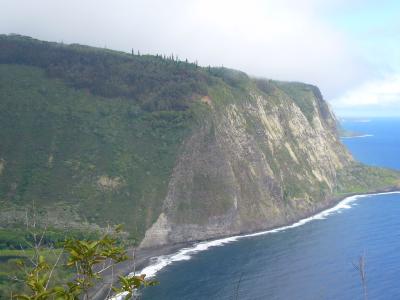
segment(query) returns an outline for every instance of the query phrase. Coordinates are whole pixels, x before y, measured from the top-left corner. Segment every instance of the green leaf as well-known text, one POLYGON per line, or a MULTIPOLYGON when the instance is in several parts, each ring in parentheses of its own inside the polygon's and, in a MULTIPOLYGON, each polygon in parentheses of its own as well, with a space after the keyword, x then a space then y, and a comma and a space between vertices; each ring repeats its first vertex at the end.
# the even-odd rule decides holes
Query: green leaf
POLYGON ((123 225, 122 224, 118 224, 115 228, 115 231, 118 233, 122 231, 123 227, 123 225))
POLYGON ((40 255, 39 258, 39 264, 44 264, 45 263, 45 259, 43 255, 40 255))

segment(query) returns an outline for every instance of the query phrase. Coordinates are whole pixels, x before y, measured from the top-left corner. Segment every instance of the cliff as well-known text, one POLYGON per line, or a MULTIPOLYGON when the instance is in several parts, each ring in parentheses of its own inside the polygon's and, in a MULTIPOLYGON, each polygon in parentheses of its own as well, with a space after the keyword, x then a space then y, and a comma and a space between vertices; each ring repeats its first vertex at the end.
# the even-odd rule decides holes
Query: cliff
POLYGON ((0 36, 0 142, 0 200, 4 208, 0 213, 0 226, 5 227, 22 223, 27 208, 34 202, 40 211, 42 220, 55 228, 102 229, 108 224, 124 223, 126 230, 143 248, 194 240, 200 240, 264 229, 288 223, 333 204, 336 197, 349 193, 369 191, 398 184, 398 174, 392 171, 366 167, 356 163, 339 140, 336 119, 317 87, 311 85, 252 78, 241 72, 224 68, 202 68, 195 64, 158 56, 141 56, 77 45, 66 45, 43 42, 21 36, 0 36))
POLYGON ((142 246, 202 239, 259 230, 287 223, 327 205, 337 185, 337 171, 352 165, 352 157, 339 141, 335 127, 336 121, 317 88, 309 85, 293 83, 283 83, 270 81, 262 82, 265 92, 257 87, 257 83, 249 79, 246 86, 241 89, 228 89, 221 93, 211 90, 209 94, 208 112, 194 132, 184 142, 172 174, 162 212, 157 221, 147 232, 142 246))

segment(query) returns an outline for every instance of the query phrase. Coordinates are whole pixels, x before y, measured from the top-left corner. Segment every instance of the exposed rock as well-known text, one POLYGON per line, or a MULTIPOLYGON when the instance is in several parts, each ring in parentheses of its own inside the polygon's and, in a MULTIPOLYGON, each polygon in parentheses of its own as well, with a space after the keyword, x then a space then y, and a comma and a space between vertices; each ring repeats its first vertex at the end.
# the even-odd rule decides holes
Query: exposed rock
POLYGON ((124 184, 124 180, 120 177, 114 177, 114 178, 103 175, 102 177, 101 175, 97 181, 97 184, 100 189, 104 191, 112 190, 116 190, 117 189, 124 184))
POLYGON ((0 174, 1 176, 3 172, 5 167, 5 163, 6 163, 4 159, 0 159, 0 174))
MULTIPOLYGON (((289 96, 276 89, 267 96, 254 89, 246 99, 231 99, 231 104, 213 105, 210 118, 203 120, 202 125, 185 141, 182 152, 174 169, 163 208, 163 212, 146 234, 141 246, 147 247, 193 240, 201 240, 268 228, 289 222, 327 205, 336 182, 337 171, 353 162, 351 156, 338 139, 335 126, 336 122, 333 115, 318 93, 313 92, 307 101, 311 101, 314 112, 311 122, 289 96)), ((315 89, 304 84, 304 88, 315 89)))
POLYGON ((0 119, 5 130, 0 131, 2 143, 0 158, 0 224, 24 222, 21 210, 33 202, 46 213, 44 218, 55 226, 73 226, 90 222, 104 228, 109 224, 123 224, 132 237, 146 247, 212 238, 273 227, 293 221, 331 204, 334 196, 380 188, 395 185, 399 177, 397 173, 357 165, 339 140, 336 127, 337 121, 317 88, 308 84, 249 78, 245 73, 225 68, 203 68, 193 64, 149 56, 127 56, 120 52, 76 45, 61 45, 36 40, 28 37, 0 35, 0 85, 5 96, 0 103, 0 119), (72 212, 59 207, 74 208, 72 212))
POLYGON ((47 163, 48 167, 52 167, 54 158, 53 154, 50 154, 48 158, 48 162, 47 163))

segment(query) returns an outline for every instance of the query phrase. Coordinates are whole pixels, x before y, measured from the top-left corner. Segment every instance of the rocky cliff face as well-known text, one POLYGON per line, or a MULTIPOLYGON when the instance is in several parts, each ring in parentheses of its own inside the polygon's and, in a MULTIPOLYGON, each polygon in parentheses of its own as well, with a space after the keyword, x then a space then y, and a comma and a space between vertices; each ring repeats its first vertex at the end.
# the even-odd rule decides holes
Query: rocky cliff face
POLYGON ((140 246, 145 247, 194 240, 199 240, 264 229, 287 223, 328 205, 336 184, 337 171, 353 163, 351 156, 340 142, 337 135, 335 118, 316 87, 303 84, 267 81, 262 83, 269 88, 265 92, 253 85, 239 93, 227 91, 222 95, 215 91, 211 91, 208 103, 208 113, 190 137, 186 139, 173 171, 161 214, 156 221, 147 232, 140 246))
POLYGON ((334 196, 368 191, 396 184, 399 175, 390 172, 356 165, 338 138, 335 118, 317 87, 300 83, 289 83, 250 78, 244 73, 224 68, 203 68, 194 64, 160 56, 136 55, 78 45, 68 45, 39 41, 28 37, 0 35, 0 159, 0 228, 20 228, 33 204, 40 212, 43 223, 63 231, 67 228, 81 229, 86 234, 89 227, 95 230, 122 223, 131 238, 145 247, 195 240, 199 240, 264 229, 288 223, 329 205, 334 196))

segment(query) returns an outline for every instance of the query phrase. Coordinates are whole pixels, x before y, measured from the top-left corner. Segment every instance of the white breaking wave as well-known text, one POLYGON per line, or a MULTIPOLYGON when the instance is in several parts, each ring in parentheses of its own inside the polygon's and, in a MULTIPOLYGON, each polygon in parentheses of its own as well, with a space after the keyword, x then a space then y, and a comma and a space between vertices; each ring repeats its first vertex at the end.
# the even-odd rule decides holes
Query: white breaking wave
POLYGON ((348 136, 340 137, 343 139, 360 138, 371 137, 375 136, 371 134, 363 134, 365 135, 352 136, 348 136))
POLYGON ((369 119, 348 119, 344 118, 344 119, 339 120, 342 122, 346 122, 361 123, 368 123, 372 121, 369 119))
MULTIPOLYGON (((146 274, 146 278, 152 278, 161 270, 167 266, 175 262, 180 261, 190 260, 192 255, 207 250, 212 247, 222 246, 245 238, 258 236, 285 231, 285 230, 301 226, 314 220, 322 220, 334 213, 341 213, 343 210, 348 209, 355 205, 354 202, 362 198, 364 198, 379 195, 400 194, 400 191, 396 191, 392 192, 387 192, 371 194, 349 196, 341 201, 333 207, 325 210, 310 217, 302 219, 290 225, 280 227, 273 229, 250 234, 240 235, 214 240, 197 243, 189 247, 180 249, 179 251, 173 254, 151 258, 151 264, 135 274, 146 274)), ((124 295, 120 294, 112 298, 111 300, 120 300, 124 299, 124 295)), ((133 273, 128 275, 134 275, 133 273)))
POLYGON ((298 221, 290 225, 284 226, 274 229, 248 234, 229 237, 215 240, 202 242, 197 243, 189 247, 181 249, 176 253, 174 254, 156 257, 151 260, 151 264, 136 274, 146 274, 146 278, 154 277, 160 270, 174 262, 186 260, 189 260, 193 254, 206 250, 212 247, 221 246, 241 239, 285 231, 285 230, 301 226, 311 221, 324 219, 328 216, 334 213, 341 212, 342 210, 351 208, 354 202, 359 199, 378 195, 395 194, 400 194, 400 191, 390 192, 371 194, 349 196, 341 201, 333 207, 325 210, 315 215, 298 221))

